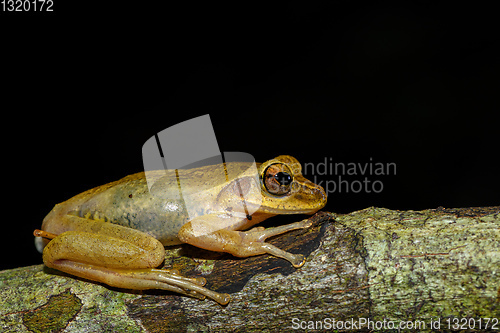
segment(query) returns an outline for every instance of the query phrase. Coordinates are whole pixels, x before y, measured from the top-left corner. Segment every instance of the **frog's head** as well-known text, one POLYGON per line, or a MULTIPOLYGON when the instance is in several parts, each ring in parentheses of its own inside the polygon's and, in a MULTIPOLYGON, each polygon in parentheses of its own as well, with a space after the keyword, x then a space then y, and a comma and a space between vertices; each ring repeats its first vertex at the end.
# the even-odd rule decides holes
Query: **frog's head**
POLYGON ((304 177, 301 172, 302 168, 298 160, 291 156, 286 155, 282 155, 263 163, 259 166, 258 170, 260 177, 262 202, 257 212, 271 214, 312 214, 324 207, 327 201, 326 193, 322 187, 310 181, 304 177))
POLYGON ((326 205, 326 193, 322 187, 313 183, 302 176, 300 163, 293 157, 286 155, 282 155, 256 166, 256 170, 251 163, 237 163, 226 165, 227 170, 237 170, 233 173, 238 174, 230 183, 223 183, 221 188, 217 191, 217 201, 219 208, 228 211, 237 212, 245 212, 252 215, 257 214, 262 216, 269 215, 294 214, 312 214, 326 205))

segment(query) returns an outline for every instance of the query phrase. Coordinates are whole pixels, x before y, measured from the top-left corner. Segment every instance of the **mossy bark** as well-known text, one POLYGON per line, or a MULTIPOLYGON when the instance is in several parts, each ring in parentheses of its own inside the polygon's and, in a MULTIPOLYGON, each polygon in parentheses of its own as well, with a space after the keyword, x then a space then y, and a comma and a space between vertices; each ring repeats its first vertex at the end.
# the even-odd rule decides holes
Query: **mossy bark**
MULTIPOLYGON (((289 331, 296 327, 301 331, 317 328, 340 328, 340 323, 350 326, 354 323, 358 331, 389 328, 403 321, 420 321, 417 331, 429 331, 439 323, 441 330, 449 330, 449 324, 463 323, 462 318, 471 319, 467 325, 475 324, 477 331, 484 331, 485 318, 500 318, 500 207, 459 209, 439 209, 420 211, 395 211, 382 208, 370 208, 344 215, 321 213, 311 217, 315 224, 309 230, 299 230, 275 237, 270 242, 293 253, 304 253, 308 259, 303 268, 295 269, 286 261, 265 255, 241 259, 184 246, 167 249, 166 265, 178 268, 184 275, 202 275, 208 279, 207 288, 232 294, 232 300, 226 307, 209 300, 201 301, 160 291, 137 292, 118 290, 65 275, 39 265, 0 272, 0 326, 2 331, 34 332, 83 331, 143 332, 222 331, 289 331), (482 327, 477 329, 480 318, 482 327)), ((489 329, 495 322, 490 320, 489 329)))

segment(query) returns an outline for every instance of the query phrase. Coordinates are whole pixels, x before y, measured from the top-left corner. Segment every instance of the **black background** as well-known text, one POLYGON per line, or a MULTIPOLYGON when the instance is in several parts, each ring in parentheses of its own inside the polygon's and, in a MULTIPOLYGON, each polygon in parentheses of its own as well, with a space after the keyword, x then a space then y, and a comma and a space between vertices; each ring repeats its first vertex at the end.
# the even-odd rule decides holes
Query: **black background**
MULTIPOLYGON (((369 4, 354 1, 294 2, 271 4, 169 6, 143 2, 109 4, 55 0, 53 13, 0 13, 2 35, 1 72, 1 102, 3 130, 4 226, 1 269, 41 263, 41 255, 34 250, 32 232, 54 205, 90 188, 142 170, 141 145, 155 133, 180 122, 209 112, 221 151, 248 151, 260 162, 281 154, 291 154, 304 163, 336 162, 349 163, 397 163, 396 175, 368 176, 369 181, 382 180, 382 193, 330 193, 325 210, 346 213, 375 205, 398 210, 499 205, 498 103, 499 79, 498 26, 494 8, 470 3, 407 2, 400 4, 381 2, 369 4)), ((337 174, 318 177, 318 181, 337 180, 337 174)), ((347 181, 363 180, 365 176, 345 176, 347 181)))

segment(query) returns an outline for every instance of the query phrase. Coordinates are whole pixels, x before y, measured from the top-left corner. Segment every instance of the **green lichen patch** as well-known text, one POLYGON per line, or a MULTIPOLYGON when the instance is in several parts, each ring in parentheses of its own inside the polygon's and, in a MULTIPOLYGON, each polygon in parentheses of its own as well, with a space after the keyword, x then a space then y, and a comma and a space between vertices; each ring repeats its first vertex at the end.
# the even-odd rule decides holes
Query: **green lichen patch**
POLYGON ((183 244, 182 246, 172 247, 167 247, 165 250, 165 257, 164 268, 171 268, 179 270, 182 275, 189 276, 207 276, 211 274, 214 268, 216 261, 228 255, 225 254, 206 250, 192 246, 188 244, 183 244))
POLYGON ((57 332, 66 327, 82 308, 82 303, 79 298, 68 289, 64 292, 50 297, 47 303, 36 309, 28 312, 23 315, 23 324, 32 332, 38 333, 57 332))

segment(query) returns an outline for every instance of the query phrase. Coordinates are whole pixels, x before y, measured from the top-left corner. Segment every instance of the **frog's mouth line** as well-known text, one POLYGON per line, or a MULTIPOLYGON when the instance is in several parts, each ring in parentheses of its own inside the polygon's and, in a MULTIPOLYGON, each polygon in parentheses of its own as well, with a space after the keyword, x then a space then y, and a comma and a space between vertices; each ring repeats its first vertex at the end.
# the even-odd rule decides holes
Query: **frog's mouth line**
POLYGON ((313 214, 319 210, 319 209, 299 210, 286 210, 288 209, 283 210, 272 208, 265 208, 260 210, 260 212, 262 212, 274 214, 284 215, 303 214, 313 214))
POLYGON ((289 208, 281 208, 283 209, 278 208, 268 207, 250 204, 249 203, 248 208, 249 209, 258 213, 272 214, 281 215, 305 214, 313 214, 322 208, 308 209, 304 209, 296 210, 289 208))

